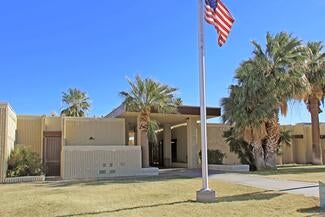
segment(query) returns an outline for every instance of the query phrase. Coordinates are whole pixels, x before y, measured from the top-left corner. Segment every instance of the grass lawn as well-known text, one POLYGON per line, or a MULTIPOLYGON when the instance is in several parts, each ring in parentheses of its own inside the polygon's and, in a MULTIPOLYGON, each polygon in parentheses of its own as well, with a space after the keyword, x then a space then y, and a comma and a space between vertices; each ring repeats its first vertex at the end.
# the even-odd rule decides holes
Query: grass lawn
POLYGON ((294 180, 312 182, 316 182, 320 181, 325 182, 325 165, 316 166, 312 165, 282 165, 284 166, 279 166, 277 171, 258 171, 250 173, 253 174, 263 175, 270 178, 276 178, 281 179, 294 180))
POLYGON ((248 216, 252 217, 257 216, 317 216, 319 200, 315 198, 308 198, 301 196, 285 194, 257 189, 243 186, 219 182, 211 180, 210 184, 213 189, 217 190, 218 198, 216 203, 210 204, 194 203, 195 196, 195 192, 201 185, 200 179, 180 178, 167 179, 157 178, 149 178, 145 179, 116 181, 82 182, 69 183, 55 182, 40 184, 18 184, 0 185, 0 217, 15 216, 15 217, 24 216, 106 216, 145 217, 168 216, 182 217, 183 216, 192 216, 217 217, 248 216))

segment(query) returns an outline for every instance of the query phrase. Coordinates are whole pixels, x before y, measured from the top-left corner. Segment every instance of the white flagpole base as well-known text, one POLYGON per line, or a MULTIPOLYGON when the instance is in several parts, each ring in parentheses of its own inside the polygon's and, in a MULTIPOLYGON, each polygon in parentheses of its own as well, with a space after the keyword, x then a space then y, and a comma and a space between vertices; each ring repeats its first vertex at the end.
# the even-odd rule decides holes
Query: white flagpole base
POLYGON ((216 195, 214 190, 210 189, 201 189, 201 190, 196 192, 196 200, 197 202, 206 203, 212 203, 216 201, 216 195))

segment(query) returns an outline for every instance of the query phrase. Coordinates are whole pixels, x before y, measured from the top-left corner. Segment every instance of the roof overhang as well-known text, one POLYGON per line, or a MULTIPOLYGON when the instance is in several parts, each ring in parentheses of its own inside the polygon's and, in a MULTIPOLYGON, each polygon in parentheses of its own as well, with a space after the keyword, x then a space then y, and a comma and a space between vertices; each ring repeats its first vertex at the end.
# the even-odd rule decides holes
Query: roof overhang
MULTIPOLYGON (((151 118, 158 121, 161 124, 167 124, 175 125, 183 123, 185 123, 187 119, 191 117, 198 120, 200 119, 200 107, 196 106, 180 106, 177 108, 177 112, 173 113, 159 113, 156 111, 152 111, 151 114, 151 118)), ((131 112, 127 111, 124 105, 121 105, 112 111, 112 112, 105 116, 107 118, 124 118, 128 120, 128 122, 133 123, 131 122, 136 123, 139 113, 137 112, 131 112)), ((220 108, 212 107, 207 107, 207 117, 208 119, 212 118, 219 117, 221 113, 221 109, 220 108)))

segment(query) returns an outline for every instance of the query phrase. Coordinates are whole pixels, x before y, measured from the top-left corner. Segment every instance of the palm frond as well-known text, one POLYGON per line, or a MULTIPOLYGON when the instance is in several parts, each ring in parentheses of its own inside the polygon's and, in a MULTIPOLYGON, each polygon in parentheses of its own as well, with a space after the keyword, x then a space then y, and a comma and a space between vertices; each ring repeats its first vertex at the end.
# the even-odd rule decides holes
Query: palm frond
POLYGON ((160 113, 177 113, 177 107, 182 103, 181 99, 176 97, 177 88, 174 88, 149 78, 142 79, 140 76, 136 76, 134 81, 127 79, 130 87, 130 91, 121 91, 120 96, 124 99, 124 103, 127 111, 140 112, 141 126, 141 130, 147 131, 148 135, 148 139, 151 141, 156 141, 155 133, 152 132, 156 131, 159 127, 157 122, 150 119, 150 115, 152 111, 156 111, 160 113))
POLYGON ((76 88, 69 88, 67 91, 62 93, 62 102, 67 106, 61 111, 61 115, 71 116, 76 117, 84 117, 86 113, 90 108, 91 106, 90 102, 90 98, 88 97, 86 92, 82 92, 82 91, 76 88))
POLYGON ((154 120, 150 120, 148 123, 148 128, 147 133, 149 142, 156 144, 157 144, 158 140, 157 142, 157 135, 156 131, 159 130, 159 126, 158 122, 154 120))

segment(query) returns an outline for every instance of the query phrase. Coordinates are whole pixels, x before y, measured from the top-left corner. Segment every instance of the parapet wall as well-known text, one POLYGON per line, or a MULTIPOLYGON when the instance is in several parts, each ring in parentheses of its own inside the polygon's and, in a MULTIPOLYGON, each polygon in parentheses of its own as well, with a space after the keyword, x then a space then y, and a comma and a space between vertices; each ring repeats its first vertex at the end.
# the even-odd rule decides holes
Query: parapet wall
POLYGON ((116 118, 72 118, 68 117, 64 119, 64 125, 63 123, 64 131, 64 145, 69 146, 115 146, 126 145, 125 136, 125 120, 116 118))

